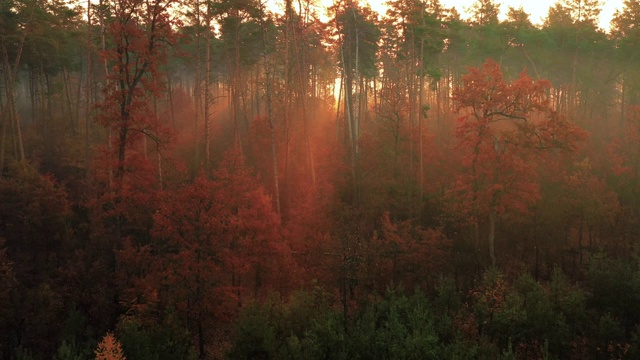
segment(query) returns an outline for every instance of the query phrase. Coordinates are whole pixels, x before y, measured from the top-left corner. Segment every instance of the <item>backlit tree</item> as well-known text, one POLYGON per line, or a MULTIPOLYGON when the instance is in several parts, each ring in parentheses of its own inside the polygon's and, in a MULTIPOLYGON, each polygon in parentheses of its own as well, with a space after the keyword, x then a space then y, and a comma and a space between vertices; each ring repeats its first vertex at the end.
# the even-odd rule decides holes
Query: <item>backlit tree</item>
POLYGON ((474 230, 474 238, 478 247, 484 223, 487 227, 485 234, 488 242, 491 261, 495 266, 496 260, 494 249, 498 218, 516 213, 526 213, 528 209, 539 197, 536 166, 551 149, 573 151, 577 140, 583 136, 579 129, 560 117, 550 108, 546 93, 551 83, 544 80, 533 80, 523 72, 517 79, 510 83, 504 80, 499 65, 489 59, 481 68, 472 68, 462 79, 463 86, 455 92, 454 96, 460 116, 456 131, 458 146, 465 154, 463 160, 464 171, 457 178, 452 187, 457 208, 468 218, 474 230))

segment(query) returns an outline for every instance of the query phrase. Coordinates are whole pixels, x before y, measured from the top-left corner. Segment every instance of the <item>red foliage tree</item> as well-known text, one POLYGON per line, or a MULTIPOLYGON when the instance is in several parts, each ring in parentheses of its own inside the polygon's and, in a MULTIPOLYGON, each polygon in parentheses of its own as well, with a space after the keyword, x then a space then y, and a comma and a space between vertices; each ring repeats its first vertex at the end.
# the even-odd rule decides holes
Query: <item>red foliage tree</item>
POLYGON ((473 68, 462 78, 463 86, 454 93, 457 109, 462 115, 458 120, 456 135, 458 139, 458 149, 464 152, 463 162, 464 170, 457 178, 451 190, 456 200, 455 207, 459 214, 468 218, 473 227, 476 246, 479 246, 481 224, 487 224, 487 237, 492 265, 496 263, 494 246, 495 240, 496 223, 499 217, 512 213, 526 213, 528 209, 539 197, 539 188, 537 180, 537 166, 553 148, 574 151, 576 142, 585 135, 582 131, 559 116, 551 109, 546 94, 551 84, 544 80, 534 81, 523 72, 511 83, 505 82, 499 65, 489 59, 481 68, 473 68))
POLYGON ((109 5, 114 17, 108 28, 108 32, 113 42, 113 47, 102 53, 108 64, 113 67, 107 75, 107 85, 104 90, 105 98, 99 106, 101 113, 99 117, 102 123, 114 133, 113 143, 117 161, 115 175, 115 179, 122 179, 126 169, 126 151, 143 135, 158 139, 158 135, 153 133, 158 124, 154 123, 156 118, 149 101, 149 96, 159 97, 164 87, 162 80, 161 67, 166 61, 167 56, 166 52, 167 46, 175 42, 172 26, 173 21, 168 13, 175 0, 155 0, 151 1, 131 0, 113 0, 109 5))
POLYGON ((385 212, 380 220, 380 233, 374 233, 370 255, 372 259, 371 263, 374 267, 369 270, 378 282, 385 282, 379 286, 379 291, 384 291, 387 287, 401 284, 409 290, 419 285, 430 285, 429 279, 442 271, 447 261, 447 255, 452 244, 439 229, 423 229, 409 221, 395 222, 391 220, 389 212, 385 212))
POLYGON ((281 289, 286 280, 284 269, 291 263, 287 248, 279 233, 279 219, 271 204, 271 199, 244 166, 240 155, 235 152, 228 154, 211 181, 201 174, 193 182, 162 192, 163 201, 153 218, 152 242, 147 246, 137 248, 129 244, 117 254, 121 262, 126 289, 123 300, 133 315, 152 321, 159 312, 176 311, 198 337, 201 355, 205 350, 205 340, 216 322, 230 320, 249 293, 254 298, 263 297, 269 288, 281 289))
POLYGON ((160 124, 153 105, 154 99, 159 98, 164 90, 162 67, 167 62, 167 48, 174 43, 174 31, 172 27, 175 22, 169 12, 176 0, 111 0, 105 4, 113 16, 106 31, 108 38, 103 54, 106 80, 103 91, 104 97, 98 105, 98 121, 109 130, 109 144, 100 154, 97 162, 97 183, 103 187, 99 193, 105 193, 96 205, 107 221, 107 228, 112 230, 118 240, 132 233, 123 229, 128 223, 138 227, 143 222, 149 223, 148 216, 143 219, 130 219, 149 212, 136 211, 136 206, 149 203, 153 192, 146 191, 162 183, 153 174, 161 175, 161 151, 170 141, 170 132, 160 124), (157 170, 148 155, 147 141, 155 143, 153 160, 157 158, 157 170))

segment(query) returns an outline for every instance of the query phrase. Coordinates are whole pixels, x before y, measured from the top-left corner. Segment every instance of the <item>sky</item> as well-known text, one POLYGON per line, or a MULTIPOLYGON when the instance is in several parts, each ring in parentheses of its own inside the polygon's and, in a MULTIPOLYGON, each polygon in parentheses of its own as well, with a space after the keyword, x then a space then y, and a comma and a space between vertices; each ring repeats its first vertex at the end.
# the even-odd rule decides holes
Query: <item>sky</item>
MULTIPOLYGON (((518 0, 497 0, 496 3, 501 4, 501 19, 505 19, 507 14, 509 5, 518 9, 521 5, 525 11, 530 14, 531 21, 535 24, 541 24, 546 17, 549 10, 558 0, 530 0, 526 1, 518 0)), ((623 0, 602 0, 602 11, 600 15, 600 19, 599 26, 608 32, 611 19, 616 10, 623 8, 623 0)), ((443 7, 450 7, 455 6, 462 16, 466 18, 466 9, 471 7, 475 0, 440 0, 443 7)), ((368 2, 372 8, 382 14, 386 12, 386 7, 382 4, 386 3, 386 0, 363 0, 368 2)), ((331 4, 334 0, 321 0, 324 5, 331 4)))

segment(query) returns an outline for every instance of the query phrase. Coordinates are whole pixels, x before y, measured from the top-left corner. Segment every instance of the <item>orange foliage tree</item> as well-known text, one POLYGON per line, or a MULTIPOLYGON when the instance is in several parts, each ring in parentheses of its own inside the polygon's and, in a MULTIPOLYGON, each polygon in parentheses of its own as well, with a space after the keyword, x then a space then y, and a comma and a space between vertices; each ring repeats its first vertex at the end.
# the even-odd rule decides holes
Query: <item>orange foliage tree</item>
POLYGON ((95 352, 96 360, 125 360, 126 358, 124 355, 121 344, 117 339, 112 333, 107 333, 103 338, 99 344, 95 352))
POLYGON ((529 207, 539 199, 539 185, 537 181, 537 168, 553 148, 574 151, 576 142, 585 135, 582 131, 561 117, 551 108, 546 94, 551 84, 545 80, 532 80, 524 71, 510 84, 504 80, 499 64, 489 59, 481 68, 472 68, 462 79, 462 87, 455 91, 454 96, 457 111, 461 113, 455 134, 458 140, 458 150, 463 152, 463 172, 458 175, 450 192, 455 198, 454 207, 460 215, 468 218, 474 229, 474 238, 478 248, 481 235, 481 226, 486 224, 490 261, 495 265, 495 241, 496 223, 499 217, 514 213, 527 213, 529 207))

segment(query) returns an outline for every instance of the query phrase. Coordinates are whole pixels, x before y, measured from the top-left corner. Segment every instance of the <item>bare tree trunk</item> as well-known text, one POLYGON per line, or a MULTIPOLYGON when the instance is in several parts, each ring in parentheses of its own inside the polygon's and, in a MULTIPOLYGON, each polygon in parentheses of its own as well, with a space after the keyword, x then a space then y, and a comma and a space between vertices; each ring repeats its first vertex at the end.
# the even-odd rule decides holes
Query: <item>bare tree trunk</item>
POLYGON ((12 125, 14 138, 14 144, 17 148, 17 158, 19 162, 25 162, 25 155, 19 116, 17 109, 15 95, 15 80, 17 76, 17 72, 21 54, 26 36, 26 32, 25 31, 16 59, 14 68, 11 67, 4 41, 2 41, 2 47, 3 65, 5 77, 5 84, 7 103, 6 109, 8 116, 8 118, 12 125))
MULTIPOLYGON (((355 91, 356 97, 353 120, 354 128, 354 136, 353 140, 354 154, 356 161, 356 165, 357 167, 358 156, 359 122, 359 108, 358 110, 360 95, 360 86, 359 78, 360 80, 359 65, 359 35, 357 25, 356 27, 356 37, 355 41, 356 45, 355 56, 355 67, 356 87, 355 91)), ((357 20, 355 17, 355 11, 353 12, 355 25, 357 24, 357 20)))
POLYGON ((170 114, 171 120, 170 118, 171 125, 173 130, 176 130, 175 111, 173 99, 173 87, 172 78, 171 74, 167 74, 167 98, 169 106, 170 114))
MULTIPOLYGON (((159 189, 163 189, 163 174, 162 163, 161 144, 160 139, 155 136, 151 136, 145 133, 145 140, 148 135, 154 140, 156 144, 156 153, 158 172, 158 177, 159 189)), ((153 103, 155 122, 155 127, 159 129, 160 123, 160 119, 158 114, 158 110, 157 97, 153 97, 153 103)), ((146 155, 146 148, 145 150, 145 157, 146 155)), ((146 140, 145 145, 146 147, 146 140)))
POLYGON ((18 149, 18 161, 24 164, 25 160, 25 155, 19 116, 17 109, 15 95, 15 82, 17 78, 21 57, 27 37, 30 31, 30 27, 32 22, 35 11, 36 2, 34 1, 31 5, 29 19, 26 26, 19 43, 18 50, 14 62, 13 69, 10 65, 7 50, 5 45, 6 41, 4 36, 1 37, 3 62, 5 77, 7 104, 10 121, 12 121, 15 131, 14 143, 18 149))
POLYGON ((204 120, 205 154, 205 169, 208 175, 211 165, 211 125, 210 112, 211 100, 210 87, 211 65, 211 32, 210 25, 211 15, 210 0, 207 4, 206 16, 205 21, 207 30, 206 37, 206 48, 205 55, 206 59, 205 70, 204 95, 204 120))
POLYGON ((4 168, 5 160, 6 136, 6 130, 9 119, 8 115, 5 111, 5 107, 1 95, 0 98, 0 119, 2 122, 2 128, 1 132, 2 132, 0 140, 0 178, 4 168))
MULTIPOLYGON (((90 165, 90 156, 91 158, 90 150, 91 124, 92 89, 92 58, 91 53, 93 48, 91 38, 92 19, 91 18, 91 0, 87 0, 87 24, 86 45, 87 49, 86 58, 86 69, 85 110, 85 160, 85 168, 88 169, 90 165)), ((89 174, 88 170, 85 174, 89 174)))
MULTIPOLYGON (((49 154, 51 149, 51 140, 48 134, 48 127, 53 121, 52 108, 51 89, 48 75, 44 72, 44 66, 42 62, 40 62, 38 80, 39 78, 40 102, 41 111, 40 115, 42 122, 42 131, 45 150, 45 154, 49 154)), ((64 106, 62 106, 63 110, 64 106)))
POLYGON ((289 85, 290 81, 290 47, 291 25, 291 0, 285 0, 285 39, 284 43, 285 47, 284 52, 285 61, 284 68, 284 84, 283 88, 284 93, 283 106, 283 118, 285 134, 284 143, 285 141, 284 162, 284 172, 283 207, 285 210, 290 209, 291 200, 290 173, 290 123, 289 110, 290 100, 289 102, 290 89, 289 85))
POLYGON ((273 117, 272 103, 271 94, 271 87, 269 78, 269 74, 267 72, 267 102, 269 122, 270 127, 271 147, 271 152, 273 171, 274 191, 274 195, 276 202, 276 209, 279 216, 281 215, 280 202, 280 193, 279 184, 278 167, 276 141, 275 123, 273 117))
MULTIPOLYGON (((301 97, 302 116, 307 156, 307 164, 309 168, 309 173, 312 185, 316 186, 316 178, 314 160, 311 145, 309 130, 307 107, 307 90, 306 67, 305 61, 304 40, 299 41, 298 36, 296 36, 297 31, 294 31, 293 36, 295 50, 299 52, 296 56, 296 64, 298 75, 299 89, 301 97)), ((298 29, 302 33, 302 24, 299 24, 298 29)))
POLYGON ((241 77, 240 48, 239 50, 240 40, 239 29, 236 29, 235 40, 236 45, 234 49, 233 60, 228 59, 229 67, 232 71, 231 76, 231 85, 230 87, 232 99, 232 112, 235 136, 235 145, 241 154, 244 153, 241 134, 240 123, 240 108, 241 106, 240 101, 244 101, 244 100, 241 88, 242 84, 241 77))
POLYGON ((489 234, 488 238, 489 246, 489 254, 492 262, 492 266, 496 266, 495 247, 495 235, 496 217, 496 213, 495 206, 491 206, 489 213, 489 234))
POLYGON ((355 129, 352 113, 353 112, 351 101, 352 94, 351 89, 351 83, 352 79, 350 75, 347 74, 343 48, 341 46, 341 55, 343 66, 343 70, 342 75, 344 79, 345 105, 345 121, 346 133, 348 136, 348 144, 350 151, 351 172, 352 178, 352 182, 353 200, 355 204, 359 202, 358 190, 357 169, 356 152, 355 145, 357 141, 354 127, 355 129))
MULTIPOLYGON (((415 100, 414 102, 413 74, 412 76, 411 71, 412 66, 409 64, 407 64, 406 69, 407 89, 407 93, 409 105, 409 128, 410 132, 409 141, 409 168, 411 176, 413 177, 414 171, 414 146, 415 148, 414 140, 412 134, 414 126, 415 100)), ((412 191, 410 186, 409 188, 409 194, 410 200, 412 197, 412 191)))
POLYGON ((424 70, 424 38, 421 39, 420 53, 419 88, 418 111, 419 145, 419 189, 420 196, 418 201, 419 207, 418 211, 421 213, 423 196, 424 196, 424 172, 423 139, 423 127, 424 111, 423 106, 424 70))
POLYGON ((63 83, 65 99, 67 104, 68 111, 68 115, 70 123, 71 131, 74 138, 78 136, 78 127, 76 115, 74 111, 73 112, 72 96, 70 92, 70 81, 68 72, 65 65, 62 67, 63 73, 63 83))
POLYGON ((265 49, 263 53, 264 68, 265 72, 266 92, 267 108, 270 130, 271 154, 274 188, 274 196, 276 205, 276 209, 278 216, 281 216, 280 197, 277 154, 276 143, 277 141, 275 129, 275 123, 273 115, 272 97, 271 78, 271 70, 266 52, 266 28, 263 19, 262 24, 263 43, 265 49))
MULTIPOLYGON (((103 12, 100 12, 101 39, 101 48, 103 53, 106 53, 106 28, 104 16, 103 12)), ((109 77, 109 71, 108 62, 106 57, 103 57, 103 66, 105 77, 105 82, 104 87, 107 88, 110 80, 109 77)), ((112 167, 108 167, 108 187, 109 191, 113 191, 113 172, 112 167)), ((112 130, 109 126, 108 133, 108 148, 110 152, 112 149, 112 130)), ((103 10, 104 0, 99 0, 99 8, 103 10)))
MULTIPOLYGON (((338 88, 338 96, 336 108, 336 143, 340 142, 339 141, 339 116, 340 112, 341 100, 343 92, 343 84, 344 76, 343 73, 340 77, 340 84, 338 88)), ((335 84, 334 87, 335 89, 335 84)))
MULTIPOLYGON (((200 166, 199 151, 199 119, 201 108, 201 52, 201 43, 200 39, 201 35, 200 12, 200 1, 196 0, 195 6, 196 18, 196 77, 194 86, 194 93, 195 99, 194 104, 195 108, 194 121, 194 133, 195 155, 194 153, 195 161, 195 166, 197 170, 200 166)), ((206 30, 210 32, 210 29, 206 30)))
POLYGON ((625 125, 625 113, 626 107, 625 109, 626 104, 625 100, 626 96, 626 87, 627 87, 625 74, 623 72, 622 81, 622 91, 621 95, 620 114, 620 132, 624 131, 625 125))

